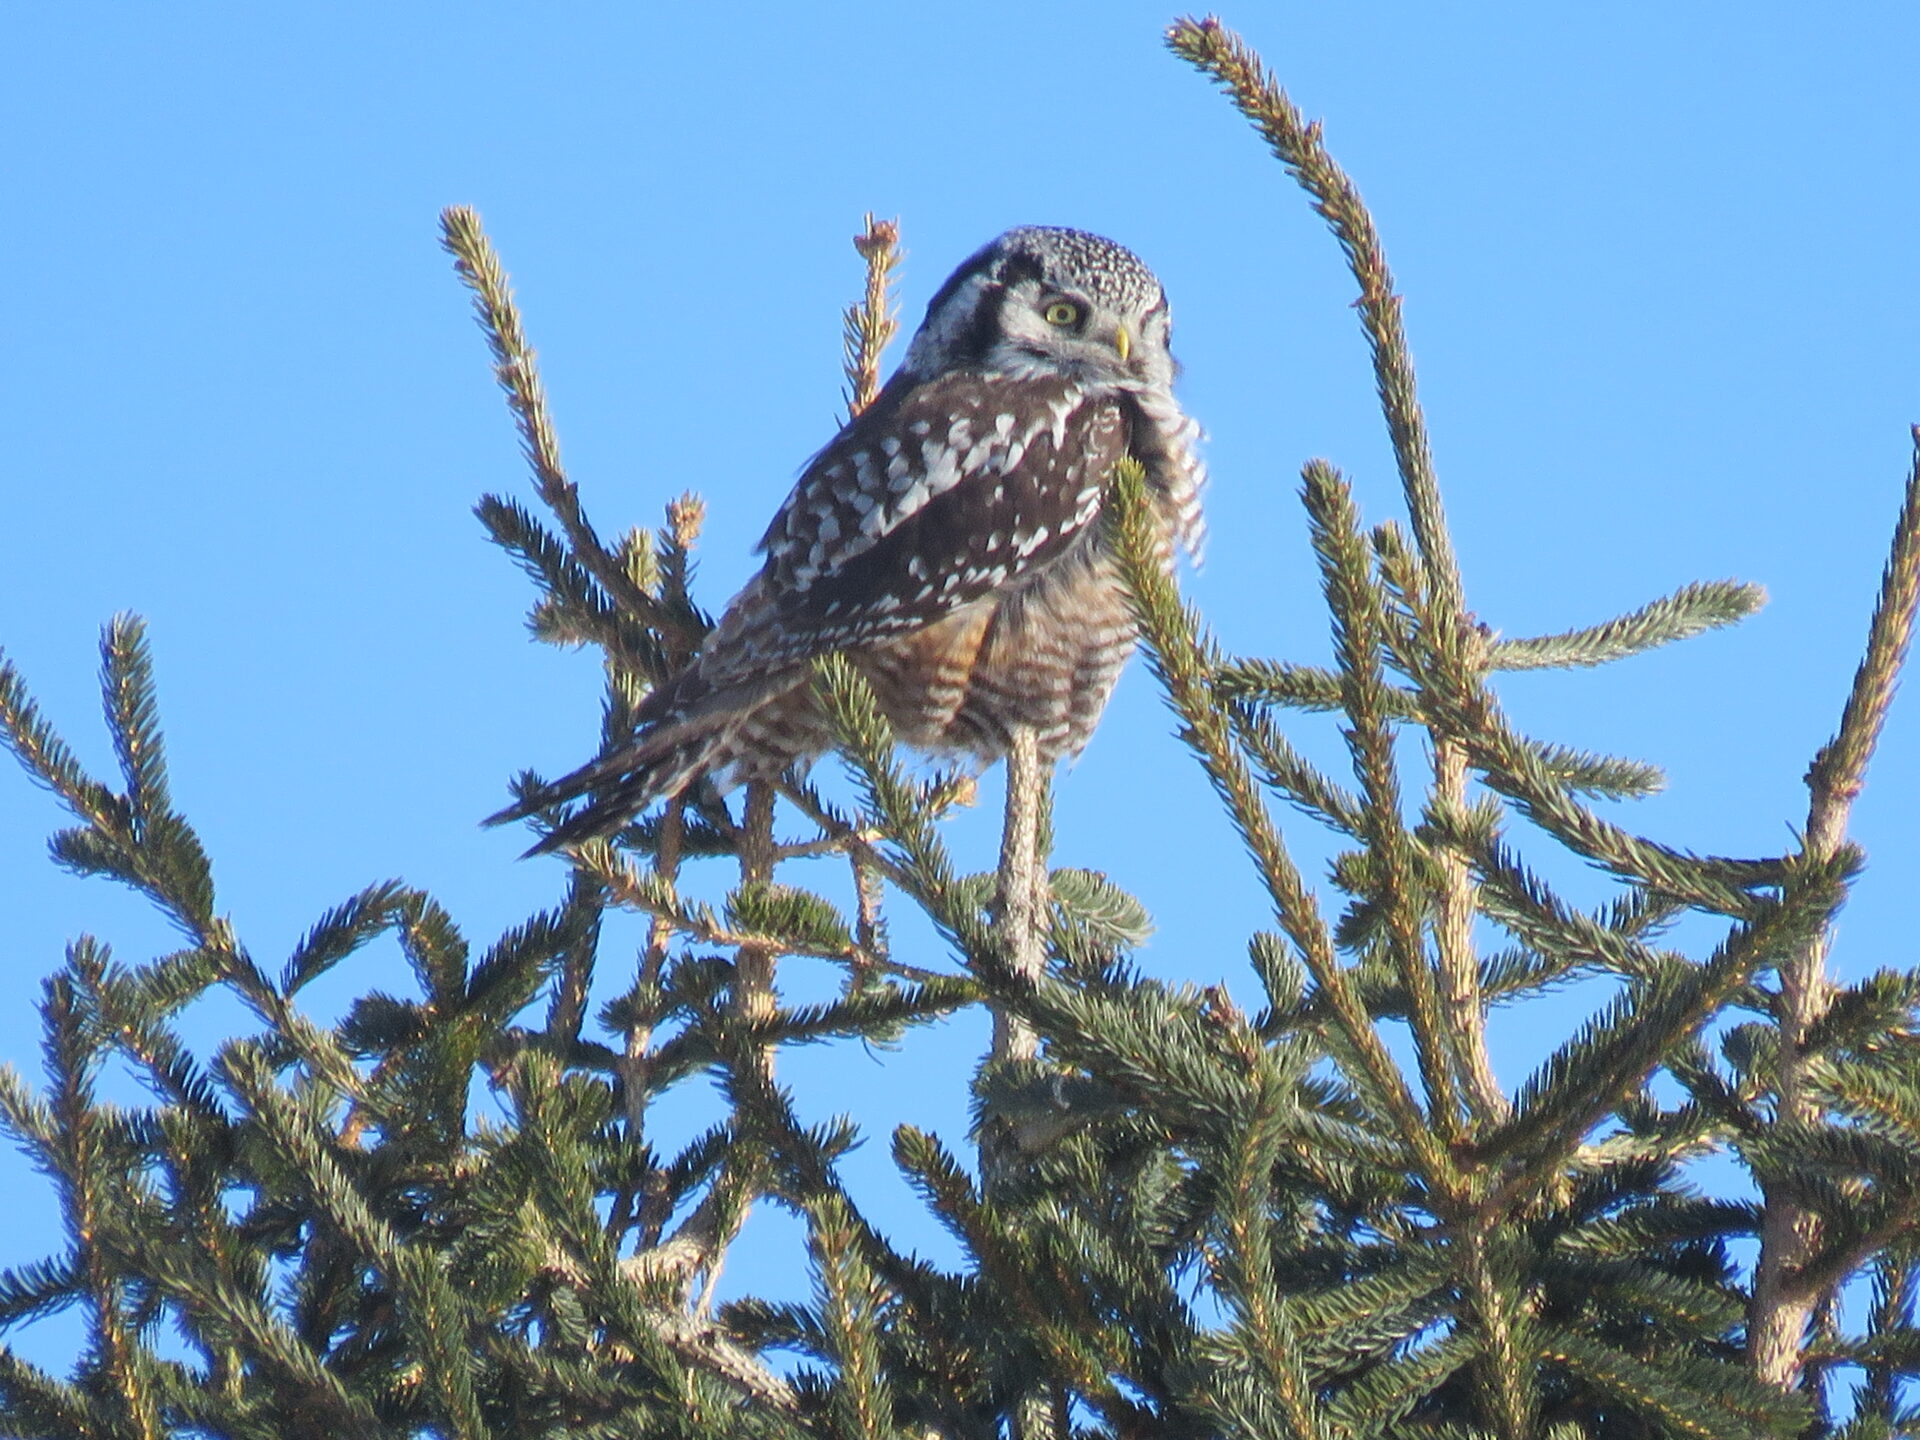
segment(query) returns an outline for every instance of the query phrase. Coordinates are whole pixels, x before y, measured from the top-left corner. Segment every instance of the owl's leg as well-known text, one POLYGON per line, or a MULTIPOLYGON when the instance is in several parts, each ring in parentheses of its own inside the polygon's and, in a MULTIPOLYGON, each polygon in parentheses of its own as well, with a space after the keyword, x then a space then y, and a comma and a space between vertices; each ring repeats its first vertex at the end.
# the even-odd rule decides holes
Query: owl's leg
MULTIPOLYGON (((996 920, 1006 962, 1016 975, 1037 981, 1044 969, 1047 885, 1041 839, 1047 796, 1047 763, 1042 759, 1038 730, 1027 723, 1012 724, 1006 758, 1006 808, 997 879, 996 920)), ((996 1060, 1031 1060, 1037 1057, 1038 1042, 1030 1026, 1019 1018, 995 1011, 991 1059, 996 1060)))

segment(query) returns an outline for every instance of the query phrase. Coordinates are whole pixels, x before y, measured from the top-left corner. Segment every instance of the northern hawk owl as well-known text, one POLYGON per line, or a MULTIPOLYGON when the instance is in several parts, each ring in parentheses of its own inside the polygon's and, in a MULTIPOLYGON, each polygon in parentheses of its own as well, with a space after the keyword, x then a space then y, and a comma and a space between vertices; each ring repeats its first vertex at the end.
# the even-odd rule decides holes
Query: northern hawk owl
POLYGON ((765 564, 728 607, 695 660, 642 703, 633 740, 494 817, 504 821, 583 795, 589 799, 535 848, 547 851, 613 832, 654 800, 676 794, 705 775, 728 781, 774 776, 792 760, 828 749, 833 737, 809 685, 814 658, 840 651, 865 675, 900 739, 921 749, 1001 757, 1013 726, 1033 727, 1044 759, 1077 752, 1088 741, 1136 638, 1119 566, 1099 517, 1111 469, 1128 454, 1142 463, 1168 564, 1176 541, 1192 549, 1200 536, 1198 428, 1174 399, 1169 306, 1157 278, 1134 253, 1104 238, 1067 228, 1023 227, 1006 232, 961 264, 936 293, 900 367, 870 404, 808 463, 759 544, 765 564))

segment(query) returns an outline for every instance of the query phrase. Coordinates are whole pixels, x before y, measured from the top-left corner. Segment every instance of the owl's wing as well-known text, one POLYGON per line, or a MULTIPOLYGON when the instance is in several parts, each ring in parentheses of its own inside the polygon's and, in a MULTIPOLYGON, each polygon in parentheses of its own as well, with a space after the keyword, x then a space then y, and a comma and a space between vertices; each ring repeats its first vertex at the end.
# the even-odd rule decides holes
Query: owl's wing
POLYGON ((797 658, 916 630, 1051 563, 1094 521, 1111 467, 1128 451, 1129 413, 1111 394, 1091 395, 1067 380, 1053 377, 1019 378, 957 372, 885 393, 809 465, 761 542, 767 557, 764 598, 788 655, 797 658))
POLYGON ((763 539, 766 566, 733 601, 696 661, 642 702, 640 737, 494 816, 495 823, 587 794, 604 791, 534 848, 551 850, 609 830, 649 802, 742 756, 737 727, 757 709, 802 681, 804 662, 823 653, 918 630, 1051 564, 1094 523, 1111 467, 1127 452, 1136 415, 1123 401, 1053 378, 1020 379, 955 373, 921 384, 895 383, 809 464, 763 539))

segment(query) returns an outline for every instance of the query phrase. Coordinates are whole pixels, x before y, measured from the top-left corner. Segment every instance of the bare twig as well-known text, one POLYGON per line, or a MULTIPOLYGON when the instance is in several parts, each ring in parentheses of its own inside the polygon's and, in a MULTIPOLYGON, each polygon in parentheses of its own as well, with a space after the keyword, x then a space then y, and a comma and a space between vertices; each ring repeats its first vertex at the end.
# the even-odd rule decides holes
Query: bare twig
MULTIPOLYGON (((628 1137, 637 1151, 644 1145, 646 1112, 651 1098, 651 1073, 654 1062, 653 1025, 635 1020, 628 1025, 619 1066, 628 1137)), ((653 873, 669 888, 677 880, 684 827, 684 801, 676 796, 666 805, 653 862, 653 873)), ((636 990, 643 993, 658 984, 675 930, 670 918, 654 912, 649 927, 649 936, 638 967, 636 990)), ((608 1231, 616 1246, 634 1217, 635 1194, 632 1185, 623 1181, 609 1210, 608 1231)), ((651 1215, 645 1202, 638 1213, 643 1236, 665 1222, 665 1217, 651 1215)), ((648 1183, 658 1186, 657 1171, 648 1183)))
MULTIPOLYGON (((1028 725, 1013 726, 1006 761, 1006 809, 997 880, 996 919, 1006 962, 1012 973, 1023 980, 1039 980, 1045 966, 1042 858, 1039 852, 1040 812, 1044 803, 1047 774, 1039 750, 1037 732, 1028 725)), ((1025 1021, 995 1007, 992 1052, 994 1060, 1031 1060, 1038 1055, 1037 1037, 1025 1021)))
MULTIPOLYGON (((727 1202, 704 1255, 705 1283, 694 1312, 701 1315, 710 1313, 728 1250, 742 1229, 755 1199, 764 1191, 767 1172, 765 1156, 756 1153, 742 1157, 740 1144, 730 1148, 722 1177, 708 1198, 723 1197, 727 1202)), ((783 946, 750 940, 736 947, 730 1001, 734 1017, 750 1033, 770 1033, 778 1008, 774 989, 775 971, 783 946)), ((739 866, 742 887, 763 887, 771 884, 775 866, 773 831, 775 790, 766 780, 748 783, 741 827, 739 866)), ((777 1045, 768 1038, 755 1045, 746 1060, 751 1074, 739 1077, 742 1084, 757 1091, 772 1089, 777 1045)))
MULTIPOLYGON (((1473 919, 1477 909, 1476 887, 1466 856, 1453 846, 1442 844, 1436 847, 1440 873, 1434 929, 1441 994, 1463 1070, 1467 1098, 1479 1119, 1505 1119, 1510 1108, 1493 1069, 1487 1042, 1486 1009, 1472 935, 1473 919)), ((1434 774, 1433 806, 1443 813, 1464 813, 1466 806, 1466 752, 1460 742, 1436 732, 1432 734, 1434 774)))
POLYGON ((808 786, 782 783, 780 794, 821 828, 823 839, 845 847, 848 853, 857 857, 865 867, 910 893, 913 889, 912 878, 877 849, 874 841, 878 838, 875 832, 854 827, 822 805, 817 795, 808 786))
MULTIPOLYGON (((756 940, 743 940, 736 953, 733 1004, 736 1014, 751 1028, 763 1028, 773 1019, 776 1006, 773 988, 775 963, 782 947, 756 940)), ((741 886, 765 886, 771 883, 774 871, 774 845, 772 832, 775 791, 770 783, 755 780, 747 785, 740 856, 741 886)), ((754 1060, 762 1083, 771 1084, 774 1046, 762 1045, 754 1060)))
POLYGON ((799 1409, 798 1399, 790 1384, 758 1361, 748 1350, 734 1342, 713 1322, 685 1313, 650 1307, 644 1313, 659 1339, 682 1359, 733 1384, 765 1404, 790 1415, 799 1409))

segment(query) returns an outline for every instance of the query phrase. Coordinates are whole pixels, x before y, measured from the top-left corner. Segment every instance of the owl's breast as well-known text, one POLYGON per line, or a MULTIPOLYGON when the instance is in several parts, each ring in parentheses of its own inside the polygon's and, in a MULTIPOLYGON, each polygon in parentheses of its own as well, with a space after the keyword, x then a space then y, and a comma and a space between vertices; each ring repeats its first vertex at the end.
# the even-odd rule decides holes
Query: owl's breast
POLYGON ((1004 753, 1014 726, 1033 728, 1045 755, 1076 753, 1088 740, 1134 643, 1134 625, 1116 564, 1089 533, 1082 545, 1021 587, 977 602, 920 631, 867 648, 854 656, 903 741, 923 749, 969 752, 990 760, 1004 753))

